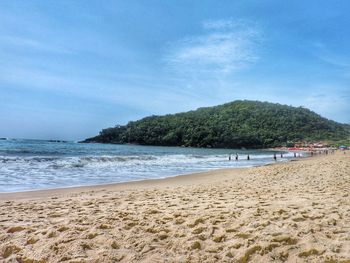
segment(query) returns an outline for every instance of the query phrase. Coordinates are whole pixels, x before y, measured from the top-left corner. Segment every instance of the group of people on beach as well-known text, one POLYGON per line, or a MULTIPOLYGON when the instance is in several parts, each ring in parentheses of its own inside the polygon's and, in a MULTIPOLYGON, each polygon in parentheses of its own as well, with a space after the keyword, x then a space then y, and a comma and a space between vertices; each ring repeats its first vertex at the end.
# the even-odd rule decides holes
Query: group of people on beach
MULTIPOLYGON (((313 150, 309 151, 309 156, 314 157, 312 156, 324 154, 326 155, 330 154, 334 154, 335 152, 335 150, 331 148, 331 149, 313 150)), ((299 158, 303 156, 302 153, 298 152, 294 152, 294 158, 299 158)), ((277 155, 275 152, 273 155, 273 158, 276 162, 277 160, 277 155)), ((238 161, 239 157, 238 153, 236 153, 235 156, 235 160, 238 161)), ((228 160, 231 161, 232 159, 232 154, 229 154, 228 160)), ((250 160, 251 158, 249 154, 247 154, 246 160, 250 160)), ((280 153, 280 158, 284 158, 284 154, 282 153, 280 153)), ((345 150, 344 153, 345 155, 345 150)))
MULTIPOLYGON (((239 157, 238 153, 236 153, 235 156, 235 161, 238 161, 239 157)), ((232 160, 232 156, 230 153, 228 159, 230 161, 232 160)), ((250 155, 248 154, 246 158, 248 160, 250 160, 250 155)), ((281 155, 282 157, 282 154, 281 155)))
MULTIPOLYGON (((327 148, 329 149, 310 150, 312 151, 309 150, 309 154, 308 155, 312 157, 316 155, 326 154, 324 155, 326 155, 335 153, 335 149, 331 148, 327 148)), ((294 152, 294 158, 299 158, 303 156, 302 153, 298 152, 294 152)), ((272 157, 276 162, 277 160, 277 155, 275 152, 272 157)), ((239 157, 237 152, 235 155, 235 160, 238 161, 239 157)), ((230 162, 232 159, 232 154, 229 154, 228 159, 230 162)), ((247 154, 247 158, 245 158, 249 161, 250 160, 250 156, 251 155, 247 154)), ((283 158, 283 153, 280 153, 281 158, 283 158)), ((344 153, 345 155, 345 150, 344 153)))
MULTIPOLYGON (((299 159, 301 156, 301 154, 299 153, 294 152, 294 158, 298 157, 299 159)), ((273 158, 276 162, 277 160, 277 155, 275 152, 273 155, 273 158)), ((239 157, 238 153, 236 153, 235 156, 235 160, 238 161, 239 157)), ((230 153, 228 159, 230 161, 232 160, 232 156, 230 153)), ((246 159, 249 160, 251 159, 249 154, 248 153, 246 159)), ((280 157, 283 158, 283 153, 280 153, 280 157)))
POLYGON ((335 149, 323 149, 321 150, 314 150, 310 151, 310 154, 311 156, 324 154, 326 155, 330 154, 334 154, 335 153, 335 149))

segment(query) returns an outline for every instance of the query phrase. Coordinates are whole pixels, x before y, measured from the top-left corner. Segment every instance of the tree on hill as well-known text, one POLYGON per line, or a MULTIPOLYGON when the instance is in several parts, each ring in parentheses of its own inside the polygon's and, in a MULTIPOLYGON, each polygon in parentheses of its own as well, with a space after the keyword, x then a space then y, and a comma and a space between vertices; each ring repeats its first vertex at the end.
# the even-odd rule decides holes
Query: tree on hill
POLYGON ((129 143, 145 145, 178 146, 205 147, 234 148, 238 147, 255 148, 264 148, 284 145, 288 142, 305 140, 310 141, 348 139, 350 132, 349 125, 341 124, 322 117, 306 108, 256 101, 243 101, 239 100, 217 106, 201 108, 196 110, 182 113, 159 116, 150 116, 136 121, 132 121, 125 125, 119 125, 112 128, 103 129, 98 136, 87 139, 82 142, 116 143, 120 144, 129 143))

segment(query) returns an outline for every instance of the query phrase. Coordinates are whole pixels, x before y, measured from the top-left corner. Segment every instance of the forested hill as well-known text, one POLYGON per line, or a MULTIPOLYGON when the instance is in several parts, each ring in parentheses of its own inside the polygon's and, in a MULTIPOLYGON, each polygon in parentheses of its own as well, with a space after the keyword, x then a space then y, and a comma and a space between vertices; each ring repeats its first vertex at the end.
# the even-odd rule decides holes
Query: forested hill
POLYGON ((338 123, 327 119, 305 108, 255 101, 236 101, 213 107, 200 108, 196 110, 183 113, 147 117, 136 121, 132 121, 125 125, 103 129, 98 136, 87 139, 82 142, 116 143, 119 144, 128 143, 146 145, 179 146, 236 148, 236 147, 259 148, 286 145, 287 142, 306 141, 333 140, 348 139, 350 133, 348 125, 338 123))

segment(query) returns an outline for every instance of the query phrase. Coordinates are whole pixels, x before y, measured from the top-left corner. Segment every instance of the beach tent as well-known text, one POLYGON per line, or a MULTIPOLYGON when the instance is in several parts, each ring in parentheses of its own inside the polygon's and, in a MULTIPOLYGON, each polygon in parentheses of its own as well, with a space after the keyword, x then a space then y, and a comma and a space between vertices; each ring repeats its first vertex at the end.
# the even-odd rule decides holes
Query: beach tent
POLYGON ((343 145, 342 145, 338 147, 340 148, 338 149, 345 150, 347 147, 343 145))

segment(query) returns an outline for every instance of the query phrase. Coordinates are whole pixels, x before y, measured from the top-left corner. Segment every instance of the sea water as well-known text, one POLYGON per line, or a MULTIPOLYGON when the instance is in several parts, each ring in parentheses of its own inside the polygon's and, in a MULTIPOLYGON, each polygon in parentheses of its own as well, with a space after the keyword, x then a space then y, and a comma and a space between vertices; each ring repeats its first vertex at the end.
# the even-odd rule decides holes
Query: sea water
MULTIPOLYGON (((258 166, 274 162, 273 157, 274 152, 265 150, 210 149, 175 147, 165 147, 130 145, 100 144, 84 144, 73 142, 68 142, 37 140, 9 139, 2 138, 0 142, 0 192, 12 192, 89 185, 124 182, 147 179, 163 178, 177 175, 223 168, 236 168, 258 166), (234 161, 236 152, 239 156, 239 161, 234 161), (228 160, 230 153, 233 160, 228 160), (249 153, 250 161, 246 160, 249 153)), ((292 157, 293 153, 284 153, 284 158, 278 158, 278 161, 285 161, 292 157)))

